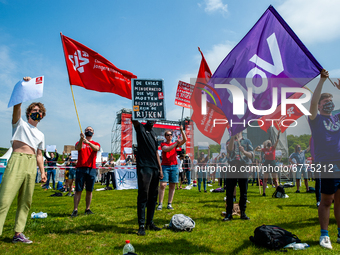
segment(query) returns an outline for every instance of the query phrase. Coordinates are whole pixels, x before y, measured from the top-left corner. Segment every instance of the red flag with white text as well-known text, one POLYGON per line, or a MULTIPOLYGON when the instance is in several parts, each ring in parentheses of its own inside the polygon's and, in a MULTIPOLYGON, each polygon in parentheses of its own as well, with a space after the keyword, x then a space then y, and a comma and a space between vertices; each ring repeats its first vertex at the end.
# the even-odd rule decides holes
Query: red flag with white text
MULTIPOLYGON (((191 118, 196 124, 197 127, 203 135, 211 139, 220 144, 222 138, 225 131, 225 129, 229 127, 227 120, 223 111, 214 104, 207 101, 206 108, 206 114, 202 116, 201 109, 202 106, 201 101, 201 96, 203 92, 207 93, 208 92, 209 96, 213 96, 210 92, 205 89, 207 87, 213 91, 216 91, 207 84, 212 74, 203 54, 199 48, 202 58, 195 86, 192 94, 190 103, 193 111, 191 118), (215 127, 213 121, 215 120, 220 120, 215 127)), ((215 97, 220 100, 219 94, 215 93, 215 97)))
POLYGON ((131 78, 137 78, 137 76, 130 72, 119 69, 104 57, 82 44, 72 39, 61 34, 66 64, 68 72, 70 85, 75 85, 83 87, 86 89, 101 92, 107 92, 116 94, 129 99, 132 99, 131 90, 131 78))

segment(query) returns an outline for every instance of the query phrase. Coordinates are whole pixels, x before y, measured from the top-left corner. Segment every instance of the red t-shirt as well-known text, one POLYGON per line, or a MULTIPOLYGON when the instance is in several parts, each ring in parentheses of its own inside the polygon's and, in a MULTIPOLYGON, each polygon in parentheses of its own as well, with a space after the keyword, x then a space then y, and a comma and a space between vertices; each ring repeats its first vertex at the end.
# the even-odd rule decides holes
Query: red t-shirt
MULTIPOLYGON (((177 165, 177 157, 176 146, 175 148, 168 152, 166 152, 162 151, 162 161, 161 165, 177 165)), ((171 144, 164 142, 162 143, 161 144, 161 149, 164 146, 171 146, 178 142, 170 143, 171 144)))
POLYGON ((275 149, 273 146, 268 149, 268 147, 264 148, 262 148, 262 152, 264 152, 265 156, 265 160, 275 160, 275 149))
MULTIPOLYGON (((83 167, 96 168, 96 161, 97 151, 93 151, 90 146, 90 145, 83 143, 82 146, 81 150, 78 151, 78 159, 76 167, 83 167)), ((100 147, 100 144, 96 142, 91 140, 89 142, 100 147)), ((77 142, 76 145, 77 147, 77 144, 80 142, 77 142)))

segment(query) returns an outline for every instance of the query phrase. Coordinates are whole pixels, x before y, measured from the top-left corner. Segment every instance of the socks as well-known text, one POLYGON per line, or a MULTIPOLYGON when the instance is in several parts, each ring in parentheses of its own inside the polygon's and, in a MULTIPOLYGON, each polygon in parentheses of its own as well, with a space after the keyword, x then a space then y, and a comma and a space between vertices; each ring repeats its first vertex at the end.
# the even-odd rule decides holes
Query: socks
MULTIPOLYGON (((321 236, 329 236, 328 231, 329 230, 325 230, 321 229, 321 236)), ((338 230, 339 232, 339 229, 338 230)))

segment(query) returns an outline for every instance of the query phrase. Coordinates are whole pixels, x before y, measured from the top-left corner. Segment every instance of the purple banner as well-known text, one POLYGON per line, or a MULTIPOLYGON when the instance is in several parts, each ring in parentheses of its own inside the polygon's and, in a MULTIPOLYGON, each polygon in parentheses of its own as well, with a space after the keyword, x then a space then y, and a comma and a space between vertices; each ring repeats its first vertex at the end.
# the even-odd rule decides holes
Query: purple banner
MULTIPOLYGON (((262 116, 251 112, 248 106, 248 90, 252 89, 252 104, 255 109, 260 110, 267 110, 271 108, 273 100, 273 95, 277 96, 277 104, 272 106, 275 108, 281 103, 281 88, 293 87, 298 88, 302 87, 311 80, 320 74, 322 67, 312 55, 274 8, 270 6, 254 26, 221 63, 211 78, 208 84, 213 87, 221 98, 222 103, 212 97, 207 96, 207 101, 216 105, 223 111, 230 124, 230 131, 233 136, 247 127, 248 120, 260 118, 262 116), (232 92, 227 84, 233 85, 238 88, 232 92), (235 103, 242 107, 232 107, 235 103), (277 88, 277 92, 273 93, 273 88, 277 88), (235 115, 234 108, 239 109, 235 115), (243 106, 244 111, 240 113, 243 106)), ((288 93, 287 98, 293 93, 288 93)))

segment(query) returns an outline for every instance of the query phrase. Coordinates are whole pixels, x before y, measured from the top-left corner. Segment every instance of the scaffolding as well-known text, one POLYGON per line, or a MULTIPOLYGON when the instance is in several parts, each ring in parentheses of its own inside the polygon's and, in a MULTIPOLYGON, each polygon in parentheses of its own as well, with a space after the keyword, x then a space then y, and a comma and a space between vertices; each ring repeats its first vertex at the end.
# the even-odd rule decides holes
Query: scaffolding
POLYGON ((133 110, 124 108, 122 109, 116 113, 116 118, 112 127, 111 134, 111 153, 120 155, 121 151, 121 117, 122 113, 132 114, 132 111, 133 110))

